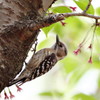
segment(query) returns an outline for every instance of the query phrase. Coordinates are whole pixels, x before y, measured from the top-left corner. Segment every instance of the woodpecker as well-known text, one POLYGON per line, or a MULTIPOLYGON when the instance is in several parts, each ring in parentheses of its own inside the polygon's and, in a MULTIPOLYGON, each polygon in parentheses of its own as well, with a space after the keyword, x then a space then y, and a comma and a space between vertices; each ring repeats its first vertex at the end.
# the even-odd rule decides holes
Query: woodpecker
POLYGON ((22 83, 20 84, 22 84, 28 81, 32 81, 31 80, 36 78, 46 73, 60 60, 64 58, 67 54, 67 49, 65 45, 61 42, 59 40, 58 36, 56 36, 56 42, 51 48, 47 48, 41 49, 42 50, 36 52, 32 57, 28 63, 25 68, 19 76, 18 78, 10 82, 9 85, 10 86, 17 83, 18 84, 22 83))

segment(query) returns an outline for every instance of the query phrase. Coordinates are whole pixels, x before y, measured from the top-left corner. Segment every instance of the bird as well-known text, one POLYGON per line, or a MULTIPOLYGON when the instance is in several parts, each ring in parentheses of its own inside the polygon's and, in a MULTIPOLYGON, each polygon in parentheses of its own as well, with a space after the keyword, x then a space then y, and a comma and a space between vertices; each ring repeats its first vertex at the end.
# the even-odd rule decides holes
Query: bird
POLYGON ((46 73, 60 60, 64 58, 67 54, 67 52, 68 52, 66 47, 65 44, 60 41, 58 35, 56 35, 56 41, 54 45, 50 48, 44 48, 38 51, 34 54, 33 55, 29 61, 26 65, 26 66, 25 68, 19 76, 19 77, 13 80, 9 83, 9 87, 10 86, 14 84, 22 84, 28 81, 30 81, 46 73))

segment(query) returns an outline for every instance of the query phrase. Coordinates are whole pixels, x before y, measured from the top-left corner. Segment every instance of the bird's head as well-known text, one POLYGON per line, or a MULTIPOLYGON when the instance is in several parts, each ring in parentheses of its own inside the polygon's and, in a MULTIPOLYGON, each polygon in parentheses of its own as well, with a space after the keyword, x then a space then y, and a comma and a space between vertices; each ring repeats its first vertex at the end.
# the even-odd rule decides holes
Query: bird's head
POLYGON ((64 58, 67 54, 67 49, 65 45, 65 44, 60 41, 58 36, 56 34, 56 42, 53 47, 53 48, 56 52, 58 60, 60 60, 64 58))

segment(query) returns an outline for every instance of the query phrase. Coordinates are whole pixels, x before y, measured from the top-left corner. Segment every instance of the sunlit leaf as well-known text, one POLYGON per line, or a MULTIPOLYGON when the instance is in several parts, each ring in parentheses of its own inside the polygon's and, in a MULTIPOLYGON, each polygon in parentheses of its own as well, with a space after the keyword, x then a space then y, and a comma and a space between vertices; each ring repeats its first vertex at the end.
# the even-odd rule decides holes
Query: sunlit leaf
POLYGON ((53 96, 52 92, 44 92, 42 93, 38 94, 41 96, 53 96))
POLYGON ((52 30, 55 25, 53 24, 47 27, 42 28, 42 31, 45 33, 46 37, 51 30, 52 30))
POLYGON ((88 70, 88 67, 84 66, 83 68, 82 65, 81 66, 76 68, 76 71, 75 69, 70 77, 69 81, 69 85, 71 88, 76 85, 76 84, 81 78, 88 70))
MULTIPOLYGON (((67 24, 64 26, 62 26, 62 24, 60 22, 56 23, 54 29, 53 27, 53 32, 54 32, 60 36, 63 37, 72 36, 75 40, 75 38, 79 38, 78 35, 83 33, 80 32, 84 31, 85 26, 86 27, 85 23, 80 20, 79 18, 75 17, 69 17, 71 18, 67 18, 64 22, 67 24), (76 34, 76 35, 75 36, 75 34, 76 34)), ((67 38, 66 37, 66 39, 67 39, 67 38)))
POLYGON ((88 95, 80 93, 76 95, 72 98, 75 100, 96 100, 92 95, 88 95))
POLYGON ((64 34, 65 28, 64 30, 65 26, 62 26, 61 23, 56 23, 54 28, 53 31, 54 32, 60 36, 62 36, 64 34))
POLYGON ((98 88, 100 88, 100 75, 99 73, 98 82, 98 88))
POLYGON ((51 36, 48 37, 40 43, 38 44, 37 49, 38 50, 45 48, 49 47, 48 48, 51 46, 53 46, 51 45, 55 43, 55 37, 51 37, 53 36, 49 37, 51 36))
MULTIPOLYGON (((77 0, 79 1, 74 0, 74 1, 78 6, 80 9, 85 10, 89 2, 89 0, 77 0)), ((91 5, 87 11, 88 14, 94 14, 94 9, 92 5, 91 5)))
POLYGON ((99 53, 98 55, 94 55, 93 60, 93 67, 100 69, 100 62, 99 53))
POLYGON ((54 92, 43 92, 38 95, 43 96, 59 96, 60 97, 64 95, 63 93, 56 91, 52 91, 54 92))
POLYGON ((55 13, 62 13, 73 12, 70 10, 71 9, 66 6, 56 6, 58 7, 54 7, 50 8, 51 11, 55 13))
POLYGON ((100 15, 100 8, 99 6, 96 10, 97 15, 100 15))
POLYGON ((72 59, 71 57, 67 58, 67 56, 65 59, 60 62, 63 64, 64 70, 67 74, 74 71, 76 68, 77 66, 78 68, 78 63, 77 59, 72 59), (73 64, 72 62, 73 60, 73 64))
POLYGON ((97 27, 96 30, 96 34, 99 35, 100 35, 100 27, 97 27))

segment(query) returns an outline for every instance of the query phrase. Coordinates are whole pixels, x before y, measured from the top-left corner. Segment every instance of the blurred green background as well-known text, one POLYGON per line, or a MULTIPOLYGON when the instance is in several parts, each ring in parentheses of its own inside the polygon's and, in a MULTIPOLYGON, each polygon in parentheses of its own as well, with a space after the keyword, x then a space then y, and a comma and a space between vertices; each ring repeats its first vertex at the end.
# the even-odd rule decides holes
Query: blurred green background
MULTIPOLYGON (((95 20, 89 18, 79 17, 75 17, 77 16, 73 17, 67 18, 62 22, 66 23, 64 27, 61 23, 61 22, 56 23, 48 27, 42 29, 41 35, 42 34, 44 34, 46 35, 46 39, 39 43, 37 50, 38 48, 38 50, 45 47, 50 47, 55 41, 55 34, 59 34, 58 35, 60 38, 66 45, 68 49, 68 55, 62 60, 57 63, 54 69, 53 68, 50 75, 44 82, 45 91, 40 93, 41 99, 42 100, 42 98, 46 100, 100 100, 100 45, 99 41, 100 35, 100 27, 97 27, 94 33, 94 28, 91 28, 92 26, 95 22, 95 20), (80 54, 76 56, 73 52, 73 51, 77 49, 79 44, 80 44, 85 37, 86 40, 85 45, 82 47, 81 52, 80 54), (92 64, 88 63, 89 58, 91 55, 91 51, 88 47, 91 43, 91 41, 93 42, 92 55, 92 64), (95 33, 94 40, 92 41, 93 35, 95 33), (50 85, 51 82, 51 87, 50 85)), ((68 6, 62 5, 66 3, 61 1, 57 2, 56 3, 53 7, 49 9, 49 12, 58 13, 67 13, 81 11, 85 9, 88 2, 88 0, 73 0, 76 5, 76 11, 73 11, 68 4, 68 6)), ((100 15, 100 7, 95 8, 92 4, 87 12, 87 13, 91 14, 100 15)), ((70 2, 70 0, 69 1, 67 0, 66 2, 70 2)), ((71 5, 72 7, 74 6, 72 5, 71 5)), ((43 35, 39 36, 41 37, 43 35)))

